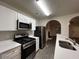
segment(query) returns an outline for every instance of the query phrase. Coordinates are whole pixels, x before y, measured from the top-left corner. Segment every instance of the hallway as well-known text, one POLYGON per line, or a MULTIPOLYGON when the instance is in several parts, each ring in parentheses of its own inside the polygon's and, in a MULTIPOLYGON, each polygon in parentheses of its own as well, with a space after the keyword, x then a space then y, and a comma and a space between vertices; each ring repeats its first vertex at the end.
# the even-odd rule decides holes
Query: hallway
POLYGON ((46 47, 44 49, 40 49, 38 53, 36 55, 34 59, 54 59, 54 55, 55 45, 55 40, 49 40, 47 43, 46 47))

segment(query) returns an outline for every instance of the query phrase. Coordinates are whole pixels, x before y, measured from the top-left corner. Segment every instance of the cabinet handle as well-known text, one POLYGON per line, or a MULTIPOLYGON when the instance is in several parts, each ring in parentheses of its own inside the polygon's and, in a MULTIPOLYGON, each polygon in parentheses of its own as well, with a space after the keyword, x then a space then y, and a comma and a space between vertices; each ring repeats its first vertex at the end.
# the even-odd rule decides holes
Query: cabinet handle
POLYGON ((12 52, 16 52, 18 51, 14 51, 12 52))

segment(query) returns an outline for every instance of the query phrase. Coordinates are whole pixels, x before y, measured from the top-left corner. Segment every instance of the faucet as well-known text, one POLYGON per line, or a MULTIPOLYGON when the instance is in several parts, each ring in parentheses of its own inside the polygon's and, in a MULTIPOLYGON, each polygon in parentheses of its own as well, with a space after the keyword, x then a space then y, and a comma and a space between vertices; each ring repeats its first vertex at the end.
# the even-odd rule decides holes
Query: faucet
POLYGON ((66 39, 66 40, 70 40, 75 46, 76 44, 76 40, 75 39, 67 38, 66 39))

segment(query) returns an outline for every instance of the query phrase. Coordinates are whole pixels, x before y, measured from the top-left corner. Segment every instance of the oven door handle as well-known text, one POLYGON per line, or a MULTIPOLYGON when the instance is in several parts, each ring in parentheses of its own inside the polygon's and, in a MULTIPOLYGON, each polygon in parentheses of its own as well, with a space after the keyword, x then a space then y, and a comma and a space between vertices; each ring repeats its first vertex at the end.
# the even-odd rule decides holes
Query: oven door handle
POLYGON ((24 46, 23 49, 25 49, 33 45, 33 44, 37 44, 35 43, 31 43, 31 44, 24 46))

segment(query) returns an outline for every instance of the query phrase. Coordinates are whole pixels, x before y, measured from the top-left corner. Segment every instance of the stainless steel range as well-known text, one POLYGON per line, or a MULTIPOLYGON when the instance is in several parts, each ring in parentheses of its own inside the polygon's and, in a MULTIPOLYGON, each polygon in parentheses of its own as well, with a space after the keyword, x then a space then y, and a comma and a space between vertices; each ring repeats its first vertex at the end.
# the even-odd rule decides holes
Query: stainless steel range
POLYGON ((21 44, 21 59, 33 59, 34 55, 35 57, 36 51, 36 43, 35 38, 31 38, 27 36, 17 35, 16 35, 14 39, 14 41, 15 41, 21 44))

